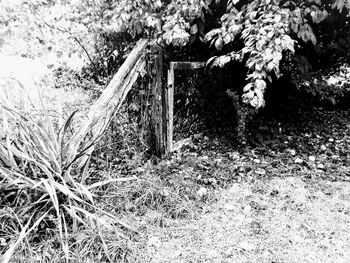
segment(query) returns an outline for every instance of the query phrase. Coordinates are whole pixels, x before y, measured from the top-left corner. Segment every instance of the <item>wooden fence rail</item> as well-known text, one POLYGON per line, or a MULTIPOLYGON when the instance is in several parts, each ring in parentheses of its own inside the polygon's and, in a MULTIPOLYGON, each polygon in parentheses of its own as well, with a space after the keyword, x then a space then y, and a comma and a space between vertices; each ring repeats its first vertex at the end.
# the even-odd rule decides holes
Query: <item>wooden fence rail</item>
POLYGON ((164 128, 165 126, 165 132, 164 130, 166 141, 164 147, 166 148, 162 151, 166 154, 172 152, 174 147, 173 139, 173 135, 174 103, 174 99, 175 77, 175 70, 180 69, 187 70, 191 70, 203 68, 206 66, 206 62, 170 62, 167 75, 167 86, 164 90, 164 98, 163 109, 165 112, 165 117, 164 119, 165 123, 164 128))
POLYGON ((150 123, 155 134, 155 153, 159 156, 163 156, 169 154, 173 149, 173 124, 174 92, 175 78, 174 71, 177 69, 196 69, 205 67, 205 63, 201 62, 170 62, 167 72, 167 86, 163 81, 165 73, 163 67, 163 53, 162 48, 155 44, 151 44, 146 40, 142 39, 137 44, 108 85, 100 97, 91 108, 87 116, 87 120, 83 125, 71 138, 69 144, 68 159, 72 162, 79 158, 78 167, 82 167, 86 162, 94 149, 95 142, 99 140, 120 107, 142 71, 145 71, 146 62, 145 55, 147 47, 149 46, 153 57, 152 61, 148 61, 148 69, 152 68, 150 73, 151 74, 152 96, 151 122, 150 123))
POLYGON ((137 79, 140 73, 145 67, 144 51, 149 41, 142 39, 137 44, 108 85, 100 97, 91 108, 87 116, 87 120, 84 124, 71 138, 69 146, 69 160, 73 161, 76 157, 79 150, 89 148, 84 153, 78 164, 80 167, 85 164, 86 161, 94 149, 92 145, 100 138, 115 114, 119 109, 128 93, 137 79), (90 135, 88 141, 86 138, 88 133, 90 135))

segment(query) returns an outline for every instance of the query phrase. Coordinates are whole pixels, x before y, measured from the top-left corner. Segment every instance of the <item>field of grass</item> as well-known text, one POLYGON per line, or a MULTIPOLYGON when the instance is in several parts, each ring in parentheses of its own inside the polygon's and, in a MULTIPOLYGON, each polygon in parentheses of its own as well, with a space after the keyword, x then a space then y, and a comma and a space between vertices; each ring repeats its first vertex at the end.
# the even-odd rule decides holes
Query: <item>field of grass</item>
POLYGON ((348 262, 350 257, 349 250, 350 233, 349 229, 350 217, 350 211, 349 184, 314 180, 304 181, 299 178, 287 177, 268 180, 257 180, 252 183, 235 183, 227 190, 222 191, 219 195, 219 201, 205 208, 205 212, 198 219, 179 223, 164 229, 153 229, 148 241, 147 260, 141 258, 140 262, 299 262, 348 262))

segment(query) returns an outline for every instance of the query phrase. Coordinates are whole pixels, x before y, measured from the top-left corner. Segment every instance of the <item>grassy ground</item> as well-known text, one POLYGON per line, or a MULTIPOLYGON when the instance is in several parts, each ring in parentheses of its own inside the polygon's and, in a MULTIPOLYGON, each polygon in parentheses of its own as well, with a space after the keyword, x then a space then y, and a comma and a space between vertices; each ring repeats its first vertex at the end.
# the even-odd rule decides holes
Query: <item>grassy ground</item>
POLYGON ((170 221, 166 227, 157 225, 149 226, 145 239, 146 249, 137 252, 135 262, 349 262, 350 184, 350 175, 348 146, 350 142, 349 110, 327 110, 314 107, 310 112, 294 115, 289 119, 282 120, 276 125, 270 120, 264 119, 265 124, 271 127, 267 135, 264 129, 252 136, 248 148, 237 151, 236 146, 230 146, 221 139, 203 137, 186 150, 173 158, 175 165, 169 165, 166 170, 183 178, 197 182, 197 198, 206 200, 200 207, 200 212, 193 217, 179 220, 170 221))
MULTIPOLYGON (((134 130, 122 127, 108 134, 115 141, 104 140, 93 157, 90 169, 85 174, 83 179, 78 173, 76 179, 91 187, 97 207, 114 215, 121 221, 115 221, 95 211, 90 210, 103 221, 99 228, 83 228, 68 234, 71 262, 349 262, 350 180, 350 156, 349 152, 350 138, 350 111, 346 109, 326 109, 313 106, 291 110, 282 114, 270 114, 259 117, 249 126, 249 144, 243 148, 236 145, 228 137, 204 134, 197 134, 190 137, 185 146, 164 160, 153 158, 144 161, 130 144, 134 130), (133 227, 126 230, 119 222, 133 227)), ((63 262, 65 256, 58 242, 58 233, 54 225, 47 225, 42 229, 37 229, 16 251, 13 262, 63 262)), ((63 113, 68 115, 70 110, 79 109, 85 112, 92 100, 86 92, 76 88, 56 89, 51 82, 44 93, 52 108, 62 107, 56 105, 58 96, 63 102, 63 113)), ((0 248, 3 252, 16 240, 22 227, 14 219, 8 220, 7 207, 1 207, 0 219, 5 220, 0 230, 10 234, 5 238, 0 239, 0 248), (13 221, 13 225, 5 224, 13 221)), ((25 218, 19 218, 19 223, 26 223, 25 218)))
POLYGON ((164 229, 154 228, 148 241, 147 260, 142 258, 139 262, 301 262, 349 262, 350 254, 350 233, 349 229, 350 217, 350 198, 349 193, 350 187, 349 183, 333 183, 325 181, 315 180, 304 181, 298 178, 288 177, 268 180, 257 180, 252 183, 235 183, 227 190, 222 191, 219 195, 219 201, 205 208, 205 212, 198 219, 180 223, 164 229))

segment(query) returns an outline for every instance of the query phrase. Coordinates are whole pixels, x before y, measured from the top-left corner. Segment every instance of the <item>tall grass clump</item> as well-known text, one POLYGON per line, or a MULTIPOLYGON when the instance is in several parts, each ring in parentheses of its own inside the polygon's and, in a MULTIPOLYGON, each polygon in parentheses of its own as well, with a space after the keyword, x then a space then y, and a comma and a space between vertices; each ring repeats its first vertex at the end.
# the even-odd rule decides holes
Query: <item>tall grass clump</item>
MULTIPOLYGON (((132 229, 107 212, 103 211, 94 204, 94 187, 85 185, 83 179, 87 170, 79 171, 75 168, 74 161, 84 153, 80 152, 70 158, 69 145, 73 130, 72 123, 74 112, 62 123, 62 117, 58 110, 49 109, 50 102, 44 102, 38 89, 32 89, 29 96, 26 88, 14 79, 0 79, 0 239, 0 263, 6 263, 20 254, 27 255, 32 259, 26 258, 27 262, 34 261, 34 257, 41 262, 91 262, 100 261, 115 262, 117 255, 125 255, 121 251, 121 246, 114 245, 121 240, 125 243, 125 229, 132 229), (45 260, 44 253, 50 245, 57 257, 50 256, 45 260), (88 245, 95 248, 89 251, 88 245), (95 240, 92 245, 91 240, 95 240)), ((101 181, 98 185, 105 183, 101 181)))

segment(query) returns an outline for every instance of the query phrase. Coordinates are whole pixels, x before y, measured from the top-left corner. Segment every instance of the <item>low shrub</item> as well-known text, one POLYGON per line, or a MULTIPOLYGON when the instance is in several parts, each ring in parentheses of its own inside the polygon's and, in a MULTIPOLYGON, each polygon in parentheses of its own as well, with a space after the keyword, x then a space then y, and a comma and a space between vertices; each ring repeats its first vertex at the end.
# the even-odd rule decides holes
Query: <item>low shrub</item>
MULTIPOLYGON (((37 246, 44 243, 46 250, 51 244, 58 255, 63 255, 66 261, 73 259, 74 251, 81 251, 75 255, 82 255, 84 242, 79 242, 79 238, 84 231, 100 240, 101 250, 95 254, 96 258, 101 253, 101 260, 105 258, 111 261, 109 250, 109 244, 104 238, 112 233, 117 236, 119 240, 126 240, 122 229, 127 230, 132 228, 119 220, 114 216, 104 211, 95 205, 94 185, 85 185, 86 169, 82 172, 75 169, 73 165, 76 158, 68 159, 70 136, 75 129, 71 127, 74 113, 61 125, 60 116, 57 112, 49 111, 39 91, 39 104, 32 104, 30 100, 21 93, 17 94, 22 97, 24 103, 20 104, 12 101, 16 84, 19 92, 25 88, 18 83, 10 85, 8 81, 0 84, 3 93, 0 102, 0 219, 1 230, 0 249, 1 256, 0 261, 6 263, 12 258, 17 248, 26 251, 19 254, 34 256, 37 246)), ((42 258, 41 262, 53 262, 42 258)), ((92 240, 92 236, 84 238, 87 240, 92 240)), ((99 181, 99 185, 109 183, 99 181)), ((87 246, 92 243, 86 242, 87 246)), ((81 151, 77 155, 82 155, 81 151)))

